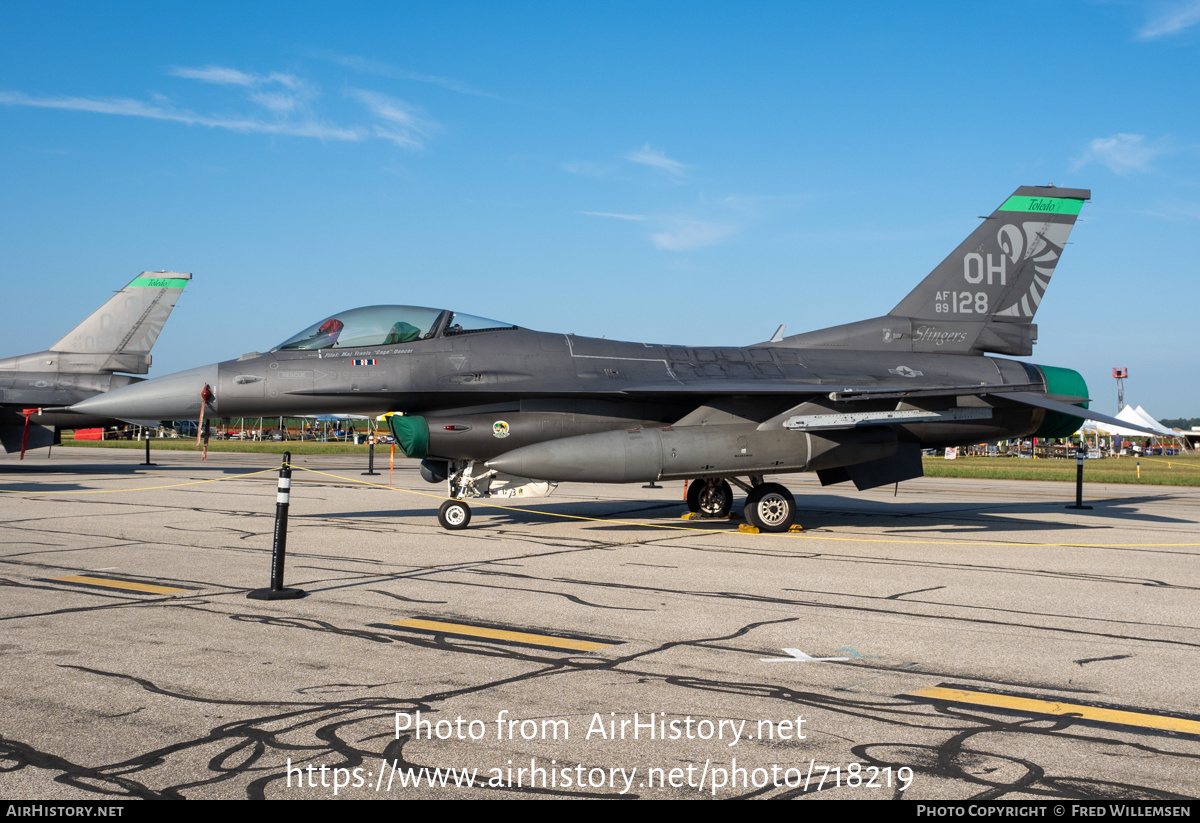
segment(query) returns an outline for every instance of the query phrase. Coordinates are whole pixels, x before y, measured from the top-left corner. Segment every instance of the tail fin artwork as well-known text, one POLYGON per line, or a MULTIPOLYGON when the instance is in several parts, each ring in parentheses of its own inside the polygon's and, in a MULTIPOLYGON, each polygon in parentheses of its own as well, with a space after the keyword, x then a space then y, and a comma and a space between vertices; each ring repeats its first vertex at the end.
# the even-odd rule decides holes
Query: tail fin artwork
POLYGON ((192 274, 165 272, 143 272, 48 350, 63 354, 65 371, 125 372, 135 374, 147 374, 151 362, 150 351, 192 274))
POLYGON ((1007 199, 886 316, 788 338, 806 346, 879 350, 902 350, 950 353, 1030 355, 1037 336, 1037 327, 1032 322, 1084 201, 1091 199, 1089 190, 1048 187, 1021 187, 1007 199))

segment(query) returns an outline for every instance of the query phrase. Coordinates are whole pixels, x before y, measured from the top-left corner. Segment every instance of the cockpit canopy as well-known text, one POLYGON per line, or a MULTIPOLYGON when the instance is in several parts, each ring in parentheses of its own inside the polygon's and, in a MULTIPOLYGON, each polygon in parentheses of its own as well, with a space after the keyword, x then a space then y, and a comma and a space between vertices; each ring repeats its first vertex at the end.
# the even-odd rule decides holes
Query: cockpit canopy
POLYGON ((313 350, 333 348, 367 348, 473 333, 515 329, 516 326, 485 318, 434 308, 395 305, 364 307, 337 313, 307 328, 280 344, 278 350, 313 350))

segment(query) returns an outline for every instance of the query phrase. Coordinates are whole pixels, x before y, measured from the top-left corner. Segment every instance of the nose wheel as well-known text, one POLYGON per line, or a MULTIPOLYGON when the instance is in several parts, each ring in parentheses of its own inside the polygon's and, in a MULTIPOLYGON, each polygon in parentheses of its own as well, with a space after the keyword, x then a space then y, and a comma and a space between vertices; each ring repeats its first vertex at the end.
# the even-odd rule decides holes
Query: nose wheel
POLYGON ((796 505, 794 497, 786 487, 776 483, 764 483, 753 488, 746 497, 743 514, 747 523, 765 532, 787 532, 794 523, 796 515, 796 505))
POLYGON ((461 500, 447 500, 441 504, 438 513, 438 521, 443 528, 451 531, 464 529, 469 525, 471 517, 471 510, 468 504, 461 500))

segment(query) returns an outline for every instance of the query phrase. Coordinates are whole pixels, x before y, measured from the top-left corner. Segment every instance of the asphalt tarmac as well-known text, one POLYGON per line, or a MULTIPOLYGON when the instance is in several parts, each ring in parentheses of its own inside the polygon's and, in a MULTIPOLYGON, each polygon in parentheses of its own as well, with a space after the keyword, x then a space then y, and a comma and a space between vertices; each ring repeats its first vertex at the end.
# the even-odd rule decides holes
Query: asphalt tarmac
POLYGON ((264 601, 245 596, 270 582, 278 457, 154 452, 155 467, 140 467, 143 453, 57 448, 0 460, 0 796, 10 799, 488 797, 1050 798, 1160 799, 1200 797, 1200 488, 1085 485, 1086 512, 1064 508, 1075 499, 1072 484, 924 479, 862 493, 801 475, 779 477, 796 493, 803 532, 785 535, 738 534, 738 521, 683 521, 682 483, 662 487, 565 485, 549 498, 516 501, 522 511, 476 505, 470 529, 448 533, 435 522, 442 487, 423 483, 412 460, 370 478, 360 457, 299 456, 292 482, 285 585, 305 590, 303 599, 264 601))

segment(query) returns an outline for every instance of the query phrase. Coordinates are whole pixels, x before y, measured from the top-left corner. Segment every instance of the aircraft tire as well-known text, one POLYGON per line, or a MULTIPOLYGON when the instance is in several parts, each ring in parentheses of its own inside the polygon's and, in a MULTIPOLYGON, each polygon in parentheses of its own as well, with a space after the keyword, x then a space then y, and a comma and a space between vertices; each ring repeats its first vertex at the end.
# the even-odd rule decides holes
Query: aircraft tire
POLYGON ((753 491, 747 495, 743 508, 742 518, 746 524, 762 531, 762 524, 756 519, 754 506, 750 504, 753 491))
POLYGON ((469 525, 471 518, 471 510, 468 504, 460 500, 447 500, 441 504, 438 513, 438 520, 441 527, 447 530, 459 530, 464 529, 469 525))
POLYGON ((747 495, 743 515, 748 523, 765 532, 779 533, 788 531, 795 521, 796 505, 794 497, 786 487, 776 483, 765 483, 756 487, 747 495))
POLYGON ((711 495, 708 491, 708 484, 704 478, 690 480, 688 489, 687 502, 689 512, 700 513, 705 517, 718 518, 727 517, 732 508, 733 498, 732 488, 729 483, 722 478, 714 486, 711 495))

